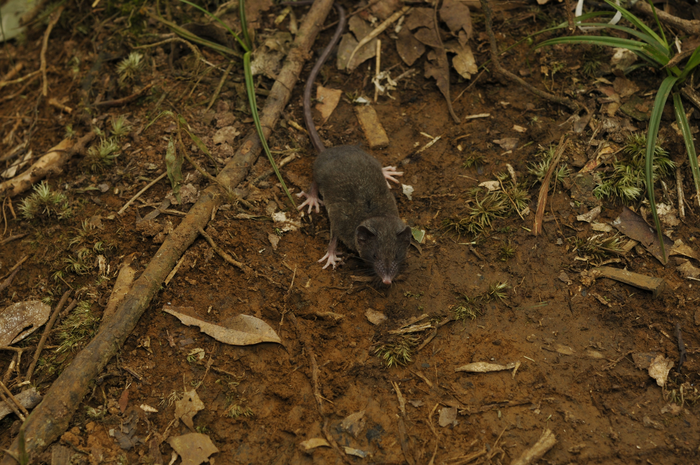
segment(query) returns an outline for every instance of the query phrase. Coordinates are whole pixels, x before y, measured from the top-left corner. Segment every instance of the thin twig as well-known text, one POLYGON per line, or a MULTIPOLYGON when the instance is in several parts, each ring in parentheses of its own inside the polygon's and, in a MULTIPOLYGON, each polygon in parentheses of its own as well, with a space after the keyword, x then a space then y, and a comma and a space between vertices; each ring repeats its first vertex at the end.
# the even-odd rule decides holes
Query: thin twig
POLYGON ((13 272, 12 272, 10 276, 1 283, 0 284, 0 293, 10 286, 12 282, 16 276, 19 271, 19 269, 17 269, 13 272))
POLYGON ((14 240, 20 239, 26 236, 27 234, 28 233, 24 233, 20 234, 17 234, 4 239, 1 241, 0 242, 0 246, 4 245, 14 240))
POLYGON ((206 109, 207 110, 211 109, 211 108, 218 97, 224 84, 230 73, 234 65, 234 61, 231 61, 222 76, 217 87, 212 95, 211 99, 206 109))
POLYGON ((568 139, 566 139, 566 133, 560 139, 557 151, 550 162, 549 168, 543 180, 539 191, 537 209, 533 226, 532 233, 536 236, 542 232, 542 223, 548 195, 550 180, 553 173, 568 143, 568 139))
MULTIPOLYGON (((59 314, 66 302, 71 292, 70 290, 64 293, 46 325, 44 331, 34 354, 33 360, 28 370, 25 380, 27 381, 31 381, 35 368, 47 339, 59 314)), ((69 306, 72 310, 77 304, 77 300, 74 300, 69 306)))
POLYGON ((17 407, 16 399, 10 394, 10 398, 6 397, 5 392, 9 392, 4 384, 0 382, 1 389, 0 390, 0 400, 6 403, 11 410, 15 413, 22 422, 24 422, 26 418, 17 407))
POLYGON ((2 279, 6 277, 10 274, 12 273, 20 267, 29 257, 30 256, 26 255, 23 257, 3 276, 0 279, 2 279))
POLYGON ((0 89, 7 86, 23 82, 28 79, 33 80, 33 77, 34 78, 41 73, 41 70, 37 70, 22 77, 13 80, 0 82, 0 89))
POLYGON ((92 107, 99 108, 106 108, 117 107, 125 105, 140 97, 150 89, 155 84, 151 83, 144 87, 133 94, 123 98, 114 100, 110 100, 101 102, 94 103, 92 107))
POLYGON ((227 253, 218 247, 210 236, 199 226, 198 230, 200 234, 209 244, 216 253, 228 263, 238 268, 245 273, 248 274, 251 270, 249 267, 242 263, 235 260, 227 253))
POLYGON ((131 204, 144 193, 159 181, 164 178, 167 174, 167 172, 163 172, 162 174, 158 176, 158 177, 148 184, 136 194, 118 211, 118 215, 122 215, 131 204))
POLYGON ((40 69, 42 76, 42 95, 45 99, 48 95, 48 86, 46 69, 47 67, 46 54, 48 46, 48 41, 53 28, 57 23, 66 5, 62 5, 56 9, 52 15, 43 37, 41 53, 40 54, 40 69))

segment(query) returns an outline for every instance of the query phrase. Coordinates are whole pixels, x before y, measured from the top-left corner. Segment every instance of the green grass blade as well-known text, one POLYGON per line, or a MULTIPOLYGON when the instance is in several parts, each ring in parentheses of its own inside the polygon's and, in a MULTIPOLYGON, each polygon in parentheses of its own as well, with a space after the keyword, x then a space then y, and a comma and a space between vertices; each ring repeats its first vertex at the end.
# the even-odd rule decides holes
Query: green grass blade
POLYGON ((662 38, 664 42, 668 43, 660 21, 656 13, 656 9, 653 3, 653 1, 649 0, 647 0, 652 11, 656 24, 659 29, 662 38))
MULTIPOLYGON (((670 56, 666 54, 664 50, 660 50, 654 46, 644 42, 607 36, 570 36, 566 37, 560 37, 547 40, 537 45, 535 48, 560 44, 581 44, 581 43, 623 48, 630 50, 649 62, 652 66, 657 68, 665 66, 670 61, 670 56)), ((624 28, 630 31, 633 31, 629 28, 624 28)))
POLYGON ((696 198, 700 203, 700 169, 698 165, 698 160, 693 139, 687 118, 683 106, 681 96, 679 92, 674 92, 673 94, 674 108, 676 119, 681 130, 686 148, 693 177, 696 194, 696 198))
POLYGON ((240 53, 220 44, 209 41, 193 34, 173 22, 168 21, 164 18, 151 13, 149 16, 165 25, 182 38, 188 41, 204 46, 208 47, 228 57, 233 56, 239 58, 243 57, 240 53))
POLYGON ((657 232, 662 258, 662 263, 665 265, 667 261, 664 242, 663 233, 657 211, 655 201, 653 175, 653 165, 654 155, 662 113, 666 102, 670 93, 678 78, 674 76, 667 76, 660 86, 656 96, 649 123, 647 137, 647 144, 645 158, 645 178, 647 186, 648 197, 652 214, 657 232))
POLYGON ((624 48, 634 52, 646 52, 645 43, 629 39, 625 39, 605 36, 570 36, 566 37, 560 37, 546 40, 537 45, 535 48, 541 48, 539 47, 561 44, 578 44, 582 43, 614 47, 624 48))
POLYGON ((296 210, 296 205, 282 177, 271 153, 264 134, 258 113, 254 86, 250 60, 251 60, 251 52, 249 51, 244 54, 244 68, 246 91, 248 97, 249 105, 256 129, 262 144, 264 150, 279 181, 285 193, 296 210))
POLYGON ((234 37, 244 50, 246 52, 250 51, 250 49, 247 45, 245 41, 243 40, 232 30, 222 21, 217 17, 205 9, 187 0, 178 0, 197 9, 216 21, 225 28, 228 32, 234 36, 234 37))
POLYGON ((248 32, 247 21, 245 11, 245 0, 239 0, 239 15, 241 23, 242 34, 247 45, 246 51, 252 50, 253 46, 251 39, 248 32))
POLYGON ((682 72, 679 77, 680 80, 684 80, 690 72, 692 72, 700 63, 700 47, 697 47, 691 56, 688 60, 682 72))
POLYGON ((605 0, 607 4, 622 14, 622 16, 636 28, 641 31, 655 38, 658 42, 663 44, 667 44, 666 40, 658 35, 641 20, 636 16, 627 10, 609 0, 605 0))
POLYGON ((644 32, 624 26, 616 25, 593 23, 586 23, 592 26, 599 27, 602 29, 611 29, 623 32, 635 37, 655 49, 662 55, 669 57, 672 55, 672 51, 668 45, 660 42, 650 35, 644 32))

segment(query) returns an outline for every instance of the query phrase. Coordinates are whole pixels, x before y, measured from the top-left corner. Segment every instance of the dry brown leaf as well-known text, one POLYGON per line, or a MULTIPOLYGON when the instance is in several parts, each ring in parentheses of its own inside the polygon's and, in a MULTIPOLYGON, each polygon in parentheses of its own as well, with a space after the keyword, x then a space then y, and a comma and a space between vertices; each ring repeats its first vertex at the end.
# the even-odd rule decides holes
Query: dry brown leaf
POLYGON ((204 405, 194 389, 190 391, 186 391, 182 399, 175 402, 175 418, 181 420, 192 430, 194 430, 193 417, 200 411, 204 409, 204 405))
POLYGON ((404 26, 398 34, 398 38, 396 42, 397 52, 402 59, 408 66, 412 66, 419 57, 422 56, 425 51, 425 45, 415 38, 413 34, 404 26))
POLYGON ((498 371, 510 370, 516 367, 516 363, 509 363, 505 365, 496 364, 485 362, 476 362, 464 365, 455 369, 455 372, 459 372, 463 371, 465 372, 482 373, 498 371))
POLYGON ((674 364, 672 360, 666 358, 662 355, 658 355, 651 363, 649 367, 648 372, 651 377, 656 380, 658 386, 664 387, 669 373, 674 364))
POLYGON ((441 46, 440 42, 436 36, 433 26, 428 28, 421 28, 414 33, 414 37, 420 42, 433 48, 440 48, 441 46))
POLYGON ((169 438, 168 442, 175 451, 182 458, 182 465, 198 465, 207 461, 211 455, 219 451, 208 436, 200 433, 190 433, 183 435, 169 438))
POLYGON ((338 89, 334 89, 317 86, 317 100, 318 102, 315 107, 321 114, 323 123, 325 123, 337 106, 342 95, 342 91, 338 89))
POLYGON ((347 33, 343 35, 338 49, 337 58, 337 69, 352 71, 363 62, 376 56, 376 45, 377 37, 371 40, 361 48, 355 52, 351 63, 347 63, 353 52, 361 40, 373 31, 371 26, 357 16, 352 16, 348 22, 349 29, 353 33, 347 33))
POLYGON ((445 44, 445 48, 448 52, 455 53, 455 55, 452 60, 453 67, 463 78, 470 79, 472 75, 476 74, 478 70, 470 45, 463 45, 455 41, 450 41, 445 44))
POLYGON ((662 263, 666 263, 673 245, 671 241, 668 237, 664 236, 664 248, 666 256, 664 260, 662 257, 658 237, 654 229, 645 222, 643 218, 624 205, 621 214, 612 224, 613 226, 628 237, 639 242, 655 257, 662 263))
POLYGON ((40 301, 27 301, 16 303, 7 307, 0 314, 0 346, 8 346, 20 341, 32 333, 41 326, 48 320, 51 310, 50 306, 40 301))
POLYGON ((163 310, 179 319, 184 324, 188 326, 198 326, 201 331, 219 341, 231 345, 251 345, 266 342, 272 342, 281 344, 281 340, 271 327, 261 320, 255 317, 247 315, 239 315, 227 320, 220 325, 213 324, 178 312, 171 309, 171 307, 165 306, 163 310))
POLYGON ((444 0, 441 8, 440 9, 440 17, 445 22, 452 33, 456 34, 462 29, 466 34, 468 39, 472 37, 472 24, 470 11, 468 6, 463 3, 459 0, 444 0))
POLYGON ((309 440, 303 441, 299 444, 301 448, 305 451, 309 451, 319 447, 331 447, 327 440, 323 438, 310 438, 309 440))
POLYGON ((422 27, 430 28, 430 29, 434 28, 434 12, 432 8, 414 8, 405 21, 405 25, 409 30, 413 30, 422 27))

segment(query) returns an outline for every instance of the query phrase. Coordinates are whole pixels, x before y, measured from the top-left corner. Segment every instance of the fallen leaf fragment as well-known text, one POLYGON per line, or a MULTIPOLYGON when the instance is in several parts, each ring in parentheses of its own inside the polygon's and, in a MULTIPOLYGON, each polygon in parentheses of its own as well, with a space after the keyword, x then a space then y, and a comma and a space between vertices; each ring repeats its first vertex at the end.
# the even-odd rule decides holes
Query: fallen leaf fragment
POLYGON ((365 426, 366 422, 364 418, 365 414, 364 410, 349 415, 340 423, 340 428, 345 431, 356 437, 361 433, 365 426))
POLYGON ((555 351, 560 354, 565 355, 573 355, 576 353, 575 352, 571 347, 560 344, 559 345, 558 343, 553 346, 555 351))
POLYGON ((199 327, 201 332, 207 334, 220 342, 232 345, 251 345, 266 342, 272 342, 281 344, 281 340, 272 328, 263 321, 255 317, 247 315, 239 315, 227 320, 220 325, 213 324, 178 312, 173 310, 168 306, 164 306, 163 311, 172 315, 179 319, 182 323, 188 326, 195 326, 199 327))
POLYGON ((373 32, 373 28, 358 16, 352 16, 348 21, 348 27, 351 32, 343 35, 337 53, 337 69, 351 71, 365 61, 376 56, 376 47, 377 37, 374 38, 357 50, 356 49, 362 39, 373 32), (352 62, 348 62, 352 56, 352 62))
POLYGON ((656 380, 658 386, 664 387, 669 373, 674 364, 673 360, 667 359, 662 355, 658 355, 652 362, 648 370, 649 374, 652 378, 656 380))
POLYGON ((689 278, 698 279, 700 276, 700 269, 694 266, 687 260, 686 260, 677 267, 678 272, 685 278, 689 278))
POLYGON ((277 250, 280 239, 280 237, 276 234, 272 233, 268 233, 268 240, 272 246, 273 250, 277 250))
POLYGON ((585 354, 587 357, 595 359, 605 359, 604 355, 600 352, 589 348, 590 349, 586 349, 585 354))
POLYGON ((478 67, 475 60, 471 47, 466 44, 462 45, 457 42, 450 42, 445 44, 445 48, 448 52, 456 54, 455 55, 452 60, 453 67, 464 79, 469 79, 478 72, 478 67))
POLYGON ((457 33, 462 29, 466 34, 466 39, 471 38, 472 34, 472 22, 469 7, 463 2, 459 0, 444 0, 440 9, 440 17, 445 22, 452 33, 457 33))
POLYGON ((211 455, 219 451, 207 435, 199 433, 190 433, 176 437, 172 437, 167 441, 182 459, 182 465, 198 465, 207 461, 211 455))
POLYGON ((414 189, 412 186, 408 185, 402 184, 402 193, 410 200, 412 200, 412 195, 414 191, 414 189))
POLYGON ((585 222, 590 223, 596 219, 600 214, 602 210, 602 209, 599 205, 588 212, 584 214, 580 215, 577 216, 577 221, 585 222))
POLYGON ((516 368, 517 364, 512 362, 505 365, 495 364, 490 363, 486 362, 475 362, 465 365, 464 365, 455 369, 455 372, 463 372, 481 373, 501 371, 510 370, 516 368))
POLYGON ((195 390, 185 391, 182 399, 175 402, 175 418, 182 420, 190 429, 194 429, 193 418, 198 412, 204 409, 204 404, 198 396, 195 390))
POLYGON ((479 187, 484 187, 489 191, 496 191, 500 190, 500 182, 498 181, 485 181, 481 183, 480 182, 479 187))
POLYGON ((323 438, 312 438, 301 442, 300 445, 304 451, 309 451, 319 447, 331 447, 327 440, 323 438))
POLYGON ((366 310, 365 315, 368 321, 374 325, 378 325, 382 323, 388 319, 385 314, 370 308, 366 310))
POLYGON ((397 51, 402 60, 409 66, 413 65, 417 59, 421 57, 425 52, 426 48, 424 44, 414 37, 414 35, 410 32, 408 28, 403 28, 398 34, 398 38, 396 42, 397 51))
POLYGON ((664 236, 664 245, 666 258, 662 257, 658 237, 654 229, 647 224, 642 217, 635 213, 627 207, 623 207, 622 211, 619 217, 613 221, 612 225, 621 232, 630 238, 639 242, 656 258, 662 263, 666 263, 673 244, 670 239, 664 236))
POLYGON ((451 407, 447 408, 442 408, 439 416, 438 423, 440 427, 445 427, 449 425, 456 425, 457 411, 457 407, 451 407))
POLYGON ((346 454, 362 458, 366 458, 369 454, 368 452, 353 448, 349 447, 344 447, 344 450, 346 454))
POLYGON ((517 138, 504 138, 497 140, 493 140, 494 143, 498 145, 503 149, 506 150, 511 150, 517 147, 517 146, 519 139, 517 138))
POLYGON ((41 301, 30 301, 18 302, 7 307, 0 313, 0 346, 8 346, 18 342, 31 334, 48 320, 51 311, 51 307, 41 301))
POLYGON ((323 122, 325 123, 337 106, 342 95, 342 90, 327 88, 318 85, 317 90, 317 100, 318 102, 315 107, 321 114, 323 122))
POLYGON ((158 411, 157 409, 146 404, 141 404, 140 407, 142 410, 148 413, 158 413, 158 411))
POLYGON ((696 260, 700 260, 700 258, 695 250, 683 243, 682 239, 677 239, 674 243, 672 249, 671 247, 670 255, 685 256, 696 260))

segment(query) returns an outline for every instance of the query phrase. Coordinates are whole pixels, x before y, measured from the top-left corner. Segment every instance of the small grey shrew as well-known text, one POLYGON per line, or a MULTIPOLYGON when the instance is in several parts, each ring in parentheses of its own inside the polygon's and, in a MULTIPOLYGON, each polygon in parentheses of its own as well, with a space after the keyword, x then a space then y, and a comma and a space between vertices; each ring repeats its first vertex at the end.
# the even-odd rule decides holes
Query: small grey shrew
POLYGON ((311 141, 318 153, 313 170, 313 182, 309 190, 296 195, 307 198, 298 208, 308 207, 309 215, 314 207, 318 214, 321 205, 325 205, 330 221, 331 237, 327 252, 318 262, 326 261, 324 269, 342 262, 337 253, 338 238, 350 249, 358 252, 360 258, 370 265, 384 284, 390 285, 397 275, 410 245, 411 230, 399 217, 395 198, 390 191, 388 181, 399 182, 393 177, 403 175, 392 166, 382 168, 380 162, 357 146, 339 146, 326 149, 316 129, 311 112, 311 91, 314 81, 332 49, 338 41, 346 23, 345 13, 342 7, 336 4, 340 19, 333 38, 314 65, 305 87, 303 99, 304 117, 311 141))

